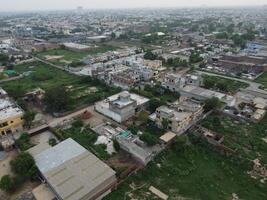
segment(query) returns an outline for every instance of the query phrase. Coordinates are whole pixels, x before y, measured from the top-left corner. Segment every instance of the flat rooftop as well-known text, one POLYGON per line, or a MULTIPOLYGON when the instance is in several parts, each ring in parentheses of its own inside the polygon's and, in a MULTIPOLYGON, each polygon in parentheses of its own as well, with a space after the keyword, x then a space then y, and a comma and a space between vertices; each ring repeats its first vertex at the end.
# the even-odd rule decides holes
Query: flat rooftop
MULTIPOLYGON (((120 95, 124 95, 125 92, 121 92, 121 93, 116 94, 107 98, 108 101, 105 100, 97 103, 97 104, 101 104, 102 108, 103 107, 109 108, 109 102, 114 102, 123 104, 127 103, 128 105, 129 101, 128 103, 126 102, 122 102, 118 101, 120 95)), ((143 105, 149 101, 149 99, 133 93, 130 93, 130 98, 132 102, 132 100, 136 101, 137 105, 137 107, 143 105)))
POLYGON ((17 116, 22 116, 23 114, 23 110, 16 105, 16 104, 12 102, 8 99, 0 99, 0 122, 3 121, 4 121, 17 116))
POLYGON ((98 192, 100 186, 105 188, 116 181, 115 172, 107 165, 72 139, 67 139, 59 144, 44 151, 38 154, 33 156, 40 171, 53 189, 62 199, 67 200, 72 200, 89 199, 98 192))
POLYGON ((208 98, 212 97, 216 97, 220 99, 224 98, 226 95, 222 93, 210 90, 203 88, 190 85, 188 85, 183 88, 183 89, 186 93, 187 92, 198 95, 208 98))
POLYGON ((67 47, 68 48, 73 48, 80 49, 81 50, 90 48, 90 46, 76 43, 64 43, 63 45, 67 47))

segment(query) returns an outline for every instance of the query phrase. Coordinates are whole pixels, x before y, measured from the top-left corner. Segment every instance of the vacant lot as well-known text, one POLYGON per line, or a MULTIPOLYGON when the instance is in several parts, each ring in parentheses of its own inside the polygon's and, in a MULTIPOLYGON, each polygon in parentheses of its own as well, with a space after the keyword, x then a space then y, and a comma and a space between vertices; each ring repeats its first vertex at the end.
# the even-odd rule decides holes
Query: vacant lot
POLYGON ((256 83, 257 82, 263 85, 265 89, 266 87, 267 89, 267 72, 264 72, 263 74, 256 79, 256 83))
POLYGON ((103 46, 99 47, 90 49, 92 50, 77 52, 66 49, 55 49, 41 52, 37 53, 36 54, 37 57, 47 60, 52 63, 60 65, 67 65, 71 63, 75 63, 79 62, 85 57, 89 55, 100 53, 104 53, 111 50, 115 50, 118 48, 111 46, 103 46))
POLYGON ((76 125, 72 124, 74 125, 70 128, 68 129, 59 129, 55 131, 56 136, 61 140, 64 140, 68 138, 71 138, 88 150, 93 153, 99 158, 103 160, 107 160, 110 157, 106 150, 106 145, 101 144, 95 145, 95 143, 97 140, 98 135, 94 132, 88 127, 82 127, 80 124, 76 125))
POLYGON ((213 76, 203 75, 203 79, 204 85, 207 89, 212 89, 222 91, 220 92, 225 92, 233 94, 237 92, 239 89, 248 87, 249 85, 249 84, 242 82, 229 79, 220 77, 213 76))
POLYGON ((246 173, 247 168, 241 164, 235 163, 215 152, 199 144, 194 144, 186 145, 176 144, 170 149, 158 156, 155 161, 148 165, 144 171, 139 172, 135 175, 130 177, 117 188, 117 189, 104 199, 107 200, 123 200, 140 199, 144 200, 159 199, 147 190, 150 186, 154 186, 169 196, 169 200, 176 200, 182 197, 190 199, 212 200, 216 199, 219 200, 232 199, 233 194, 236 194, 240 199, 255 200, 267 199, 267 186, 249 177, 246 173))
POLYGON ((267 143, 263 139, 267 137, 267 116, 258 124, 237 121, 229 117, 221 116, 222 115, 212 114, 202 122, 203 126, 221 134, 225 137, 224 141, 223 143, 227 146, 235 150, 243 156, 249 159, 253 159, 260 158, 261 161, 266 164, 267 162, 267 143))
POLYGON ((16 98, 20 98, 27 92, 39 87, 45 90, 55 87, 64 86, 67 90, 70 96, 74 100, 70 102, 69 108, 70 110, 82 105, 92 103, 106 97, 118 92, 118 90, 113 88, 108 87, 98 81, 92 81, 86 77, 82 77, 76 76, 52 67, 48 65, 38 62, 29 63, 15 66, 16 71, 20 73, 27 73, 28 75, 21 79, 7 82, 0 84, 10 95, 16 98))

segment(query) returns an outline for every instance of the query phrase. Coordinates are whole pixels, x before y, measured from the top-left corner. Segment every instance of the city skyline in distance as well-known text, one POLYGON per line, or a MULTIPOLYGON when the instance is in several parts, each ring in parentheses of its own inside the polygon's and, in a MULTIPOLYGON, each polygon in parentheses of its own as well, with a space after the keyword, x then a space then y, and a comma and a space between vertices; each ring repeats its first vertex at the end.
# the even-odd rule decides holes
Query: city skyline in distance
POLYGON ((159 8, 182 7, 195 7, 206 6, 210 7, 231 6, 258 6, 267 4, 267 0, 238 0, 234 1, 230 0, 219 1, 215 0, 164 0, 166 1, 158 0, 101 0, 97 1, 93 0, 55 0, 57 1, 51 0, 10 0, 8 1, 4 0, 0 0, 1 5, 0 12, 19 11, 23 11, 46 10, 67 10, 74 9, 78 7, 82 7, 85 9, 105 9, 112 8, 110 9, 123 8, 159 8))

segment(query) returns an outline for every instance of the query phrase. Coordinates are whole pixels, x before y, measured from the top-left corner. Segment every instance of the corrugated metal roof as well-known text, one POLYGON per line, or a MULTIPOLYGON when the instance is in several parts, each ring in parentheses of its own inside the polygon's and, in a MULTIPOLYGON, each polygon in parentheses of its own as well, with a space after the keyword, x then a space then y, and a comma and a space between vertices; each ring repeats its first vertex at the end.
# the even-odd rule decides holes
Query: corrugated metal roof
POLYGON ((64 200, 72 200, 89 199, 98 192, 99 192, 116 181, 115 172, 107 165, 99 159, 93 154, 88 151, 73 140, 72 139, 68 139, 47 150, 35 156, 34 156, 37 165, 40 170, 49 183, 60 197, 64 200))

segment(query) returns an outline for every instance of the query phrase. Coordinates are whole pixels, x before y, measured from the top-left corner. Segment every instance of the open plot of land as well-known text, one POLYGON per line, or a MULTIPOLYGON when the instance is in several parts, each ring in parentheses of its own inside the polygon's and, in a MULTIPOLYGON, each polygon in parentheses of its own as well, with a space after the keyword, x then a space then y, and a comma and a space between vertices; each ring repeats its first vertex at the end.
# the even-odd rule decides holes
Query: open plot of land
POLYGON ((103 160, 107 160, 110 156, 108 154, 106 150, 106 146, 101 144, 97 145, 95 145, 95 143, 97 140, 98 135, 89 128, 88 127, 74 126, 70 127, 72 128, 66 129, 58 129, 54 132, 58 139, 63 140, 68 139, 66 138, 71 138, 88 150, 93 153, 99 158, 103 160))
POLYGON ((255 80, 257 81, 256 82, 261 84, 265 87, 263 88, 267 88, 267 72, 265 72, 255 80))
POLYGON ((263 163, 267 164, 267 143, 264 142, 264 138, 266 138, 267 134, 267 115, 259 124, 244 122, 240 122, 228 117, 215 114, 212 114, 203 121, 202 124, 205 127, 221 134, 224 136, 224 140, 223 144, 227 146, 241 154, 245 158, 252 160, 259 158, 263 163))
POLYGON ((205 86, 209 89, 217 89, 222 91, 220 92, 228 92, 233 94, 237 92, 239 89, 246 88, 250 85, 249 84, 242 82, 230 79, 214 76, 203 75, 204 83, 205 86))
POLYGON ((108 51, 114 50, 118 49, 116 47, 105 45, 106 46, 97 47, 87 51, 81 51, 79 52, 73 51, 66 49, 57 49, 49 50, 37 53, 36 54, 37 57, 47 60, 53 64, 64 65, 74 62, 76 62, 76 63, 80 61, 85 57, 89 55, 100 53, 104 53, 108 51))
POLYGON ((34 63, 29 63, 15 66, 15 69, 20 73, 28 73, 28 75, 21 79, 7 82, 0 84, 11 96, 15 97, 19 97, 23 96, 27 92, 28 92, 39 87, 45 90, 55 87, 63 86, 66 87, 68 93, 73 101, 70 102, 69 109, 71 110, 77 107, 85 104, 89 104, 111 95, 119 91, 117 89, 108 87, 98 81, 92 81, 84 77, 75 76, 68 73, 39 62, 32 62, 34 63))
POLYGON ((246 173, 246 167, 242 166, 243 164, 234 163, 225 157, 199 144, 186 146, 181 146, 181 144, 176 144, 170 149, 164 152, 155 159, 152 163, 147 166, 145 170, 139 172, 135 175, 130 177, 113 192, 104 199, 107 200, 140 199, 144 200, 159 199, 149 191, 149 186, 154 186, 162 192, 168 195, 170 200, 181 199, 185 198, 191 199, 212 200, 216 199, 219 200, 232 199, 233 194, 235 194, 241 199, 251 200, 252 199, 259 200, 267 198, 267 186, 249 177, 246 173))

